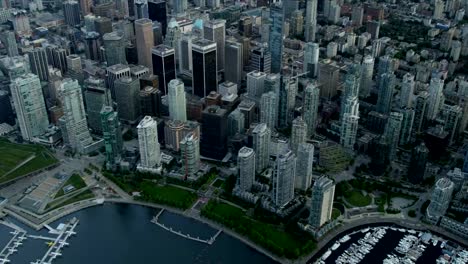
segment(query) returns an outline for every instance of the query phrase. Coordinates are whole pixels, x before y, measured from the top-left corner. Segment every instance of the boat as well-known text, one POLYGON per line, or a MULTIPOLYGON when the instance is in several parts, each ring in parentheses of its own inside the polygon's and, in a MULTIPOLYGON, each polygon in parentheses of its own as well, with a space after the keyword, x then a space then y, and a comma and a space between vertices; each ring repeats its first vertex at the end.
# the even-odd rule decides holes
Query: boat
POLYGON ((340 245, 340 242, 336 241, 338 242, 335 242, 333 246, 331 248, 332 250, 336 250, 340 245))
POLYGON ((322 260, 326 260, 331 254, 332 253, 329 249, 328 252, 327 250, 321 258, 322 260))
POLYGON ((438 242, 438 240, 434 239, 433 242, 433 246, 436 246, 438 242))
POLYGON ((446 241, 443 241, 440 246, 440 248, 444 248, 446 244, 446 241))
POLYGON ((339 242, 343 243, 348 241, 348 239, 349 241, 351 237, 348 235, 346 235, 340 239, 339 242))
POLYGON ((371 228, 367 228, 360 231, 363 233, 367 233, 370 229, 371 228))

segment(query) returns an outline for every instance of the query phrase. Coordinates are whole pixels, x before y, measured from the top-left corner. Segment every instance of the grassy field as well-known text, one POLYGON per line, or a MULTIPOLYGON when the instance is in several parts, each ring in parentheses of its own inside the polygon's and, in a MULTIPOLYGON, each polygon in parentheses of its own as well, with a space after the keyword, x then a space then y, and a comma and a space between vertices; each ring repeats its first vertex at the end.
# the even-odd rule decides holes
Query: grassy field
POLYGON ((73 174, 63 185, 61 189, 58 191, 55 197, 56 198, 63 196, 65 194, 63 190, 63 187, 70 185, 74 186, 75 190, 77 190, 86 187, 86 183, 84 181, 81 177, 81 176, 77 174, 73 174))
POLYGON ((0 139, 0 183, 8 181, 24 175, 51 165, 57 162, 57 160, 43 145, 19 144, 11 143, 4 139, 0 139), (32 157, 35 157, 16 169, 14 168, 19 165, 32 157))
POLYGON ((372 200, 370 196, 368 195, 364 196, 361 191, 356 190, 352 190, 351 192, 345 194, 345 198, 347 202, 356 207, 362 207, 370 205, 372 200))
POLYGON ((139 188, 141 192, 142 196, 141 198, 146 201, 151 202, 167 205, 183 209, 187 209, 191 207, 193 203, 197 200, 198 196, 194 193, 183 189, 171 186, 159 186, 151 182, 147 181, 140 182, 139 188))

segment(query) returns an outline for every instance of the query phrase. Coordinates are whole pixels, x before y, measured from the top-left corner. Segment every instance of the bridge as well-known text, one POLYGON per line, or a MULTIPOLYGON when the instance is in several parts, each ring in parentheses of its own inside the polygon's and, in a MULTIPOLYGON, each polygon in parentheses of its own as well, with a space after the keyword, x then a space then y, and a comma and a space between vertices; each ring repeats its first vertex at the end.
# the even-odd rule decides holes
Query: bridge
POLYGON ((223 230, 218 230, 216 234, 208 239, 202 239, 198 237, 193 237, 189 235, 191 234, 185 234, 180 231, 176 231, 169 227, 167 227, 163 224, 158 221, 161 214, 163 213, 164 209, 160 209, 162 210, 155 216, 152 218, 151 222, 172 233, 187 239, 211 245, 213 244, 222 231, 223 230))

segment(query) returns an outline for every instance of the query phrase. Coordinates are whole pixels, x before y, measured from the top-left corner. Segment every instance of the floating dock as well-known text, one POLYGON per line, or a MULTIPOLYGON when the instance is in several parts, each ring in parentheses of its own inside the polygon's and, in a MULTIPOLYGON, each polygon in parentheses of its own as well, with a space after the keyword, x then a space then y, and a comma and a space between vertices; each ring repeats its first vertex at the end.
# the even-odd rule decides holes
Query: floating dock
POLYGON ((10 232, 13 236, 7 244, 2 250, 0 253, 0 264, 4 264, 10 262, 9 256, 18 251, 17 248, 23 244, 23 242, 22 241, 26 239, 26 232, 24 231, 15 230, 15 231, 10 232))

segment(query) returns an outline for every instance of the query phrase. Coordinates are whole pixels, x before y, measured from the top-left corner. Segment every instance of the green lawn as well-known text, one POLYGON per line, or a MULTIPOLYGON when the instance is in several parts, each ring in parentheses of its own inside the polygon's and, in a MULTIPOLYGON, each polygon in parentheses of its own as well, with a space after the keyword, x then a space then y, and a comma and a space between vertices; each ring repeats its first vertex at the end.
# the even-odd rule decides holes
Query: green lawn
POLYGON ((94 198, 95 196, 91 190, 87 190, 83 192, 64 201, 58 204, 50 203, 45 207, 47 208, 45 209, 50 210, 62 207, 72 203, 87 199, 94 198))
POLYGON ((339 210, 335 208, 333 208, 332 213, 332 219, 337 219, 341 214, 340 210, 339 210))
POLYGON ((347 202, 353 206, 358 207, 362 207, 370 205, 370 204, 372 200, 370 196, 368 195, 364 196, 361 191, 355 190, 350 191, 352 192, 346 193, 345 194, 345 198, 347 202))
POLYGON ((213 183, 213 186, 218 188, 222 186, 224 182, 224 180, 219 179, 215 179, 217 180, 213 183))
POLYGON ((10 142, 4 139, 0 139, 0 183, 8 181, 24 175, 51 165, 57 162, 57 159, 43 146, 39 145, 10 143, 10 142), (34 158, 15 170, 11 171, 13 169, 24 161, 33 156, 34 158))
POLYGON ((65 194, 63 190, 63 187, 70 185, 74 186, 76 191, 77 190, 86 187, 86 184, 80 175, 76 174, 73 174, 62 186, 62 187, 57 193, 55 197, 56 198, 63 196, 65 194))
POLYGON ((193 203, 197 200, 198 196, 194 193, 183 189, 172 186, 160 186, 148 181, 144 181, 140 183, 139 189, 140 189, 142 195, 141 199, 150 202, 168 205, 171 206, 183 209, 187 209, 191 207, 193 203))
POLYGON ((225 203, 210 201, 202 210, 202 215, 212 220, 220 223, 247 237, 254 242, 279 256, 285 256, 292 259, 295 259, 301 256, 309 253, 315 248, 316 244, 310 235, 306 233, 298 234, 286 231, 279 226, 266 223, 255 220, 247 216, 241 209, 225 203))

